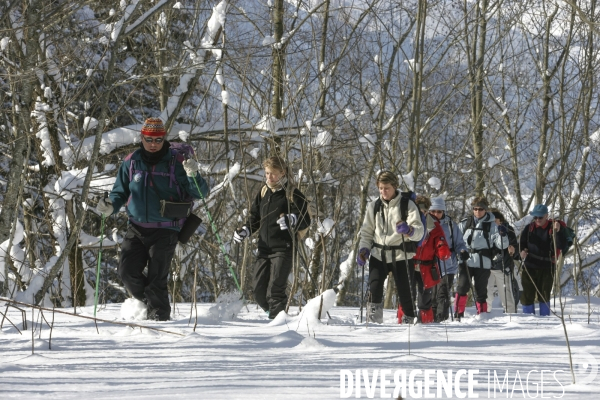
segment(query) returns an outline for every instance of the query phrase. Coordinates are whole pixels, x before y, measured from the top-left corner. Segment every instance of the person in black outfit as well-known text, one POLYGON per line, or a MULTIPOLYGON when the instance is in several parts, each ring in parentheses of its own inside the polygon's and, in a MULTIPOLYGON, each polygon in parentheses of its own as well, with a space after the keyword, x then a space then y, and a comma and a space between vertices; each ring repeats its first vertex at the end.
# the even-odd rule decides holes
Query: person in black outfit
POLYGON ((507 230, 507 235, 509 242, 507 250, 497 251, 492 261, 491 273, 488 281, 487 296, 487 310, 489 313, 492 309, 492 304, 494 297, 494 286, 498 287, 498 293, 504 308, 504 313, 516 313, 516 304, 518 299, 513 296, 514 291, 519 289, 512 286, 517 283, 513 280, 514 266, 514 258, 518 244, 514 229, 505 219, 504 215, 497 209, 490 210, 494 215, 496 224, 504 226, 507 230))
POLYGON ((253 288, 255 301, 268 315, 271 320, 285 309, 287 304, 287 286, 288 276, 292 268, 293 254, 297 232, 308 228, 311 222, 305 197, 291 182, 291 175, 287 166, 280 157, 271 157, 264 162, 266 181, 266 186, 262 188, 256 196, 246 223, 234 232, 233 238, 236 243, 240 243, 254 232, 259 232, 257 257, 254 265, 253 288))
POLYGON ((523 293, 521 297, 523 314, 535 314, 535 302, 537 297, 539 304, 539 311, 541 316, 550 316, 550 305, 549 301, 554 280, 556 257, 554 242, 556 240, 556 248, 561 249, 565 240, 560 221, 554 221, 548 218, 548 208, 542 204, 537 204, 529 215, 533 215, 533 222, 524 227, 520 237, 520 256, 523 261, 522 283, 523 293))

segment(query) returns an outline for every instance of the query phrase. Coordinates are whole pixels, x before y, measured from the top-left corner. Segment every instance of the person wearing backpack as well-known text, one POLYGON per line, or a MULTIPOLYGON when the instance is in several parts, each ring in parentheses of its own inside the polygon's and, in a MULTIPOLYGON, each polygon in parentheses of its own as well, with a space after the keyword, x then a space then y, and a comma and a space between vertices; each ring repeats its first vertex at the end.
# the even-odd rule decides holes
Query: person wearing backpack
MULTIPOLYGON (((419 321, 424 324, 435 322, 435 314, 432 307, 433 303, 433 288, 441 282, 441 274, 439 266, 439 262, 443 262, 447 260, 451 257, 451 252, 446 239, 445 233, 436 216, 428 212, 431 206, 431 202, 428 197, 419 195, 416 199, 415 202, 425 217, 425 233, 423 238, 418 246, 414 257, 415 269, 420 272, 421 279, 417 281, 418 285, 417 289, 417 293, 419 308, 419 321)), ((403 309, 399 305, 398 312, 398 320, 401 321, 403 309)))
POLYGON ((502 225, 496 225, 494 215, 488 211, 489 203, 485 197, 475 197, 471 204, 474 214, 462 220, 459 225, 464 240, 467 246, 468 252, 460 252, 461 262, 459 272, 455 302, 455 317, 459 319, 463 317, 467 302, 467 293, 472 289, 478 315, 487 312, 487 286, 494 256, 499 250, 508 248, 507 228, 502 225))
POLYGON ((506 251, 499 252, 494 256, 487 289, 487 310, 489 313, 492 309, 492 304, 494 296, 494 286, 498 287, 498 291, 505 313, 516 313, 516 308, 515 304, 518 300, 513 297, 514 288, 513 276, 514 270, 514 261, 513 261, 518 243, 514 229, 505 219, 504 215, 499 211, 494 209, 490 211, 494 214, 496 224, 506 226, 509 245, 506 251))
POLYGON ((367 321, 377 323, 383 323, 383 288, 385 280, 391 271, 395 281, 399 300, 404 312, 404 323, 412 323, 417 316, 413 304, 415 298, 412 292, 411 280, 420 279, 420 274, 415 270, 413 258, 416 250, 416 244, 423 238, 424 228, 418 207, 410 197, 410 193, 400 193, 398 177, 389 171, 383 171, 377 176, 376 183, 380 196, 367 204, 363 223, 360 232, 359 250, 356 260, 358 265, 364 268, 367 261, 369 261, 369 279, 370 297, 367 307, 367 321))
POLYGON ((297 233, 305 230, 310 226, 311 220, 308 210, 308 203, 304 195, 294 185, 292 180, 293 176, 285 162, 279 157, 274 156, 267 159, 263 164, 265 171, 266 183, 256 195, 247 220, 243 226, 235 230, 233 239, 236 243, 240 243, 255 232, 259 232, 258 243, 258 253, 254 264, 253 279, 253 288, 254 298, 258 305, 267 313, 270 319, 274 319, 281 311, 285 310, 287 303, 287 288, 288 276, 292 269, 293 251, 296 245, 297 233))
POLYGON ((166 131, 162 121, 158 118, 147 118, 141 130, 140 148, 127 156, 119 168, 113 188, 108 198, 98 201, 97 211, 108 217, 125 205, 129 219, 127 232, 122 242, 118 273, 125 287, 134 298, 146 304, 146 319, 164 321, 169 320, 171 311, 167 286, 169 270, 178 240, 178 234, 193 206, 193 199, 198 199, 208 194, 209 190, 207 182, 198 174, 198 163, 190 158, 186 159, 184 155, 166 140, 166 131), (201 192, 198 192, 194 178, 198 184, 201 192), (142 274, 147 266, 147 275, 142 274))
POLYGON ((522 282, 523 290, 521 298, 523 314, 535 314, 535 300, 539 301, 539 312, 541 316, 550 316, 550 305, 549 301, 554 280, 557 252, 554 244, 556 240, 556 249, 561 249, 565 246, 566 240, 565 235, 566 229, 563 229, 562 221, 548 219, 548 208, 543 204, 537 204, 530 213, 534 220, 522 230, 519 242, 520 250, 520 257, 523 262, 522 282))
POLYGON ((442 197, 431 198, 431 205, 429 209, 429 213, 437 218, 443 230, 451 252, 451 257, 446 260, 440 260, 439 265, 442 276, 442 281, 433 289, 434 295, 433 306, 436 322, 441 322, 449 319, 449 311, 451 304, 450 296, 454 278, 458 271, 458 254, 468 251, 462 235, 459 225, 453 222, 450 216, 446 214, 446 204, 442 197))

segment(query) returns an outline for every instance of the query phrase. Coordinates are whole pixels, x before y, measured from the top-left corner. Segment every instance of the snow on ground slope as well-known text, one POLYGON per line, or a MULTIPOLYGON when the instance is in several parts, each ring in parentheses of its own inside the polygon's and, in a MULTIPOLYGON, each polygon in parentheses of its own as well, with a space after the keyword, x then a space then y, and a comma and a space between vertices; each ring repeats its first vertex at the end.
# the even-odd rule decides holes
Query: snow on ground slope
MULTIPOLYGON (((0 335, 0 398, 80 399, 82 395, 92 398, 156 399, 270 399, 391 398, 396 386, 404 398, 537 398, 597 399, 600 391, 600 375, 597 370, 600 357, 600 302, 592 303, 592 323, 587 323, 588 308, 583 298, 569 300, 565 310, 568 334, 576 369, 578 383, 572 386, 563 328, 558 318, 520 315, 504 316, 496 309, 481 321, 469 316, 462 321, 409 327, 396 324, 392 310, 385 310, 384 325, 367 325, 356 322, 357 308, 334 307, 320 321, 294 310, 271 321, 254 305, 243 308, 236 319, 221 321, 209 318, 211 304, 199 305, 197 329, 193 333, 194 317, 189 324, 190 304, 179 305, 173 322, 139 322, 171 333, 100 323, 98 334, 93 321, 56 313, 51 340, 52 350, 48 350, 49 328, 44 324, 41 334, 36 330, 33 356, 31 329, 21 334, 5 320, 0 335), (360 378, 357 392, 357 372, 360 378)), ((98 318, 122 321, 119 304, 99 309, 98 318)), ((10 307, 8 314, 11 321, 21 330, 21 312, 10 307)), ((81 313, 90 316, 94 308, 86 307, 81 313)), ((52 317, 46 311, 44 315, 50 322, 52 317)))

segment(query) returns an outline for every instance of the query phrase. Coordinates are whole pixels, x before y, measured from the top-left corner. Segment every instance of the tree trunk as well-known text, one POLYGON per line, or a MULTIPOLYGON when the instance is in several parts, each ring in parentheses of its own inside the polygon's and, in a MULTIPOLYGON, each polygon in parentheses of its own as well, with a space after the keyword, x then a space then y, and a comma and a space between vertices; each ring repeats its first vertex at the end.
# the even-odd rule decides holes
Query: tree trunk
MULTIPOLYGON (((82 252, 81 248, 75 244, 71 249, 69 253, 70 288, 71 292, 72 306, 75 308, 79 306, 85 306, 86 294, 84 287, 84 276, 82 252)), ((66 200, 66 213, 71 227, 76 226, 76 220, 74 210, 74 205, 73 200, 66 200)))
POLYGON ((272 54, 273 94, 271 105, 271 115, 278 120, 283 119, 283 108, 285 65, 285 46, 281 41, 283 37, 284 27, 284 0, 274 0, 273 16, 274 38, 275 42, 272 48, 272 54))
POLYGON ((426 0, 420 0, 418 6, 415 34, 414 53, 412 71, 413 75, 412 90, 412 99, 411 103, 412 109, 409 116, 409 158, 407 164, 408 170, 414 172, 415 190, 419 173, 419 157, 421 137, 421 109, 424 62, 424 38, 428 4, 426 0))
POLYGON ((560 7, 556 6, 552 14, 546 19, 542 50, 543 54, 539 71, 542 82, 542 112, 540 124, 540 129, 539 146, 536 170, 535 203, 539 204, 544 202, 544 189, 546 185, 546 167, 548 147, 548 135, 551 125, 549 118, 551 103, 553 95, 553 89, 551 85, 553 74, 549 65, 550 61, 550 53, 551 51, 549 41, 552 35, 551 30, 552 23, 560 7))
MULTIPOLYGON (((39 37, 40 14, 37 10, 42 7, 39 0, 33 0, 23 11, 23 17, 22 38, 17 38, 13 29, 11 40, 15 43, 15 50, 21 57, 22 63, 19 74, 15 73, 14 79, 13 92, 19 94, 20 105, 13 103, 14 126, 12 154, 12 158, 9 164, 8 181, 2 208, 0 212, 0 244, 14 235, 14 223, 17 219, 20 195, 24 184, 26 170, 25 165, 28 157, 31 110, 34 88, 34 82, 36 82, 35 67, 37 60, 37 49, 39 37)), ((6 263, 5 273, 6 281, 4 295, 8 287, 8 263, 6 263)), ((12 248, 12 238, 8 244, 8 248, 12 248)))
MULTIPOLYGON (((469 62, 469 72, 471 99, 471 116, 472 134, 474 158, 473 167, 475 175, 475 186, 474 191, 476 196, 483 196, 485 188, 485 177, 483 157, 484 146, 483 145, 484 138, 483 115, 484 108, 483 99, 483 82, 485 74, 484 67, 484 59, 486 47, 487 22, 486 17, 489 0, 481 0, 475 7, 475 19, 476 23, 472 42, 470 47, 469 62)), ((468 25, 466 25, 468 39, 468 25)))

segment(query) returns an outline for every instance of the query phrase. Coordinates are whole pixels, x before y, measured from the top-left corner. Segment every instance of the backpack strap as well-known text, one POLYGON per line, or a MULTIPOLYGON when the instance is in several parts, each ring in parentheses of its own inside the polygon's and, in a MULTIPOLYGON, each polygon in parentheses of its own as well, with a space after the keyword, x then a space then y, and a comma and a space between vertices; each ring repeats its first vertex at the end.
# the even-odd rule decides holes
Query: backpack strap
POLYGON ((135 151, 129 154, 125 157, 124 161, 130 161, 129 170, 129 179, 131 182, 133 178, 133 174, 135 169, 134 164, 135 166, 135 159, 133 159, 133 156, 138 150, 135 151))
POLYGON ((180 186, 176 178, 175 172, 176 162, 183 162, 184 156, 181 152, 174 148, 170 148, 171 154, 171 158, 169 162, 168 172, 156 172, 153 167, 151 170, 142 170, 136 168, 137 161, 135 155, 140 151, 139 149, 129 154, 123 161, 130 161, 129 170, 129 180, 132 181, 135 174, 139 172, 144 173, 144 183, 147 187, 149 175, 151 183, 153 184, 152 176, 169 176, 169 188, 172 188, 174 184, 181 202, 191 201, 191 199, 185 199, 180 186))
MULTIPOLYGON (((399 203, 401 219, 402 221, 406 221, 408 217, 408 201, 412 201, 405 192, 401 192, 401 198, 399 203)), ((380 197, 375 201, 374 210, 374 218, 382 207, 382 202, 380 197)), ((382 212, 382 218, 385 223, 385 217, 382 212)))
POLYGON ((451 217, 446 215, 448 217, 450 236, 450 240, 452 245, 453 246, 449 248, 451 249, 449 250, 453 253, 457 252, 455 250, 454 244, 455 245, 453 237, 453 223, 451 217))
MULTIPOLYGON (((374 218, 376 218, 378 212, 380 211, 382 204, 381 198, 377 198, 376 202, 375 200, 374 211, 374 218)), ((383 212, 382 214, 382 218, 385 223, 385 216, 383 212)))
POLYGON ((482 225, 482 228, 477 228, 474 223, 474 218, 475 217, 471 216, 467 218, 467 222, 465 226, 465 232, 471 228, 471 234, 467 241, 470 248, 471 246, 472 238, 475 230, 481 230, 486 241, 489 250, 491 246, 489 239, 489 233, 491 226, 492 221, 481 221, 482 225))
POLYGON ((408 203, 410 199, 402 194, 402 196, 400 200, 400 208, 401 220, 403 221, 407 221, 408 213, 408 203))
POLYGON ((169 184, 170 189, 174 183, 181 201, 185 201, 182 191, 178 182, 175 175, 175 167, 177 162, 183 163, 185 161, 185 157, 183 153, 174 148, 170 148, 171 153, 172 157, 169 163, 169 175, 170 179, 169 184))
POLYGON ((481 268, 483 268, 483 259, 481 256, 489 257, 490 261, 495 257, 494 247, 490 244, 489 237, 489 232, 491 228, 491 223, 494 221, 481 221, 482 228, 478 228, 474 226, 474 217, 470 216, 467 220, 465 227, 465 232, 471 228, 471 234, 467 240, 471 253, 476 253, 480 255, 479 259, 481 268), (487 249, 472 249, 471 246, 473 235, 475 230, 481 230, 486 241, 487 245, 487 249))

